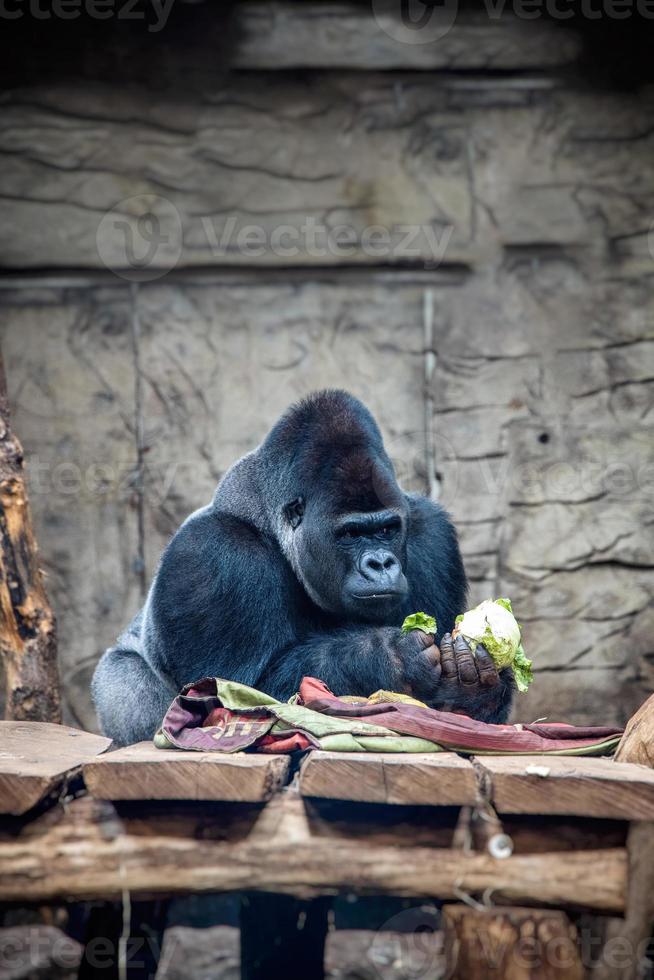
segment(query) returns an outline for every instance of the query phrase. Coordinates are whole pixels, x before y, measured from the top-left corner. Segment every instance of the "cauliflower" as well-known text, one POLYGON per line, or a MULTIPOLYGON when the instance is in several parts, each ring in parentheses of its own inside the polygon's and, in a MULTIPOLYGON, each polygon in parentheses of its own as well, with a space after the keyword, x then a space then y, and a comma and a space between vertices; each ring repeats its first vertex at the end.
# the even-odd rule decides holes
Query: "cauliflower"
POLYGON ((510 600, 506 598, 499 598, 495 600, 486 600, 464 614, 457 616, 453 636, 462 635, 474 651, 479 643, 483 645, 498 668, 512 667, 518 691, 525 692, 533 679, 532 664, 525 654, 522 644, 520 626, 514 618, 510 600))

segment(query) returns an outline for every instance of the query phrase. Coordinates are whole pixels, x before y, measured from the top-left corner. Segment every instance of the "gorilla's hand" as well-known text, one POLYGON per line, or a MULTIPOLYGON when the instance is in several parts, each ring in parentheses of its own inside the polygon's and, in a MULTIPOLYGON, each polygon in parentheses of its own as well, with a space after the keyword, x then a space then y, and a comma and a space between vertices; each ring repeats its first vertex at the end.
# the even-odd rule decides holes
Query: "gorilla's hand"
POLYGON ((478 645, 474 653, 460 635, 455 641, 449 633, 443 636, 440 647, 440 682, 437 693, 430 699, 430 706, 443 710, 462 712, 480 720, 495 723, 505 721, 509 711, 514 684, 512 671, 508 668, 498 672, 495 664, 483 645, 478 645))
POLYGON ((436 645, 434 637, 419 630, 413 630, 405 634, 398 631, 393 643, 392 655, 399 676, 401 689, 412 696, 427 702, 437 697, 441 682, 441 654, 436 645))

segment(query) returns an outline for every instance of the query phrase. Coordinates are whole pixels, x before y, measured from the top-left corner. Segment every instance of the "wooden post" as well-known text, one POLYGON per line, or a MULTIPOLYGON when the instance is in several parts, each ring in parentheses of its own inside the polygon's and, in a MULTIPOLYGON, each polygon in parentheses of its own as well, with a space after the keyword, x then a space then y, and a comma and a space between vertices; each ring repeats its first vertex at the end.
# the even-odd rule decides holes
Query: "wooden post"
POLYGON ((654 768, 654 695, 651 695, 629 721, 615 755, 615 761, 637 763, 654 768))
POLYGON ((55 622, 45 591, 32 527, 24 475, 22 447, 11 431, 6 383, 2 356, 0 352, 0 716, 10 720, 26 720, 59 722, 61 717, 55 622))
POLYGON ((654 823, 642 821, 631 824, 628 840, 629 870, 626 912, 625 918, 619 930, 613 933, 606 943, 601 957, 592 974, 593 980, 635 980, 644 975, 642 969, 648 949, 650 954, 654 945, 654 823))
POLYGON ((444 937, 448 980, 579 980, 583 980, 584 972, 575 928, 563 912, 538 909, 499 907, 480 909, 461 904, 443 906, 444 937))

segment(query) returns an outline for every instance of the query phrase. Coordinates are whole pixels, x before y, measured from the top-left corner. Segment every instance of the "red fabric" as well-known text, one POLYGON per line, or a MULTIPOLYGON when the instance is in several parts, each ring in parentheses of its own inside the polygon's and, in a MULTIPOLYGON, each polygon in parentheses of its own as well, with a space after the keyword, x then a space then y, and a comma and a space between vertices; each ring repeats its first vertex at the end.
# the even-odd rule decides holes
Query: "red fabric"
POLYGON ((289 752, 299 750, 303 751, 315 747, 313 742, 303 733, 295 732, 288 735, 276 735, 270 734, 263 737, 257 744, 258 751, 272 753, 289 752))
POLYGON ((524 753, 530 753, 589 748, 607 739, 621 734, 621 729, 607 727, 581 728, 561 723, 528 725, 490 724, 474 720, 465 715, 416 706, 400 702, 376 704, 354 704, 342 701, 331 692, 324 683, 315 678, 305 677, 300 685, 299 702, 310 709, 334 716, 365 719, 368 723, 382 726, 401 734, 417 736, 449 747, 467 750, 524 753))

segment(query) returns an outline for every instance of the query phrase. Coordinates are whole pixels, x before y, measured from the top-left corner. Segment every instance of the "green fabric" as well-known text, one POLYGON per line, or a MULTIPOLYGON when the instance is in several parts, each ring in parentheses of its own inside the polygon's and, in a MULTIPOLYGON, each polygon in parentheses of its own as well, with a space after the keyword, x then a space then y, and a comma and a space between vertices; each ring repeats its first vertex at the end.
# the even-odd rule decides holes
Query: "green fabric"
MULTIPOLYGON (((621 736, 613 736, 595 745, 573 748, 547 751, 543 756, 599 756, 612 754, 621 740, 621 736)), ((509 751, 476 749, 472 750, 464 748, 451 747, 450 751, 471 755, 494 755, 517 756, 523 755, 528 756, 538 754, 533 751, 523 752, 516 750, 509 751)))
POLYGON ((282 704, 271 696, 250 686, 230 680, 216 679, 217 694, 225 708, 232 710, 239 710, 259 707, 276 706, 282 704))
MULTIPOLYGON (((291 730, 300 730, 320 740, 326 737, 343 737, 343 744, 356 742, 356 736, 366 736, 375 737, 379 743, 387 744, 387 739, 418 741, 422 745, 432 745, 433 743, 411 737, 403 737, 382 726, 370 724, 355 718, 343 719, 323 714, 291 702, 287 703, 281 702, 251 687, 232 681, 217 680, 217 694, 225 707, 231 710, 240 710, 261 707, 269 709, 278 719, 270 732, 279 734, 291 730)), ((359 744, 354 744, 350 751, 360 750, 359 744)), ((428 751, 421 748, 413 751, 428 751)))
POLYGON ((384 736, 380 737, 368 736, 352 737, 349 741, 344 735, 329 735, 320 739, 320 748, 325 750, 340 751, 357 751, 399 753, 432 753, 445 751, 442 747, 433 742, 413 736, 396 735, 392 737, 384 736))
MULTIPOLYGON (((449 744, 447 749, 436 743, 420 737, 399 734, 387 728, 352 717, 340 718, 318 712, 297 704, 297 693, 286 704, 250 686, 232 681, 216 679, 216 693, 224 707, 229 710, 242 713, 243 719, 262 711, 277 719, 267 730, 278 735, 296 731, 304 734, 314 743, 327 750, 347 752, 398 752, 415 753, 452 751, 467 755, 534 755, 533 749, 526 752, 463 748, 449 744)), ((594 745, 546 751, 547 755, 575 756, 604 755, 615 750, 621 735, 611 735, 594 745)), ((154 743, 158 748, 176 748, 161 729, 155 736, 154 743)), ((254 731, 251 738, 255 741, 261 736, 254 731)), ((243 750, 236 747, 233 751, 243 750)))

